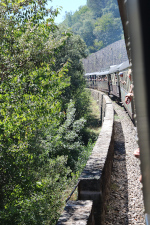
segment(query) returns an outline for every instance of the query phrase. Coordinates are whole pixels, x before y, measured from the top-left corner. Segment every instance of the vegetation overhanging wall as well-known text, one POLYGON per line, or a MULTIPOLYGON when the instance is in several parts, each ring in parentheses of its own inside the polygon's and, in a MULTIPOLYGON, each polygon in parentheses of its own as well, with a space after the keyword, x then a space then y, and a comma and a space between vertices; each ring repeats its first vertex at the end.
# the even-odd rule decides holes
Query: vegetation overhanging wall
POLYGON ((78 201, 68 201, 63 213, 58 221, 57 225, 70 225, 75 224, 75 221, 81 222, 86 225, 93 225, 104 224, 104 220, 106 207, 106 203, 109 192, 111 173, 114 151, 114 112, 111 100, 108 96, 101 92, 96 90, 91 90, 91 94, 98 103, 100 107, 101 117, 103 122, 101 131, 94 147, 91 155, 79 179, 78 192, 78 201))

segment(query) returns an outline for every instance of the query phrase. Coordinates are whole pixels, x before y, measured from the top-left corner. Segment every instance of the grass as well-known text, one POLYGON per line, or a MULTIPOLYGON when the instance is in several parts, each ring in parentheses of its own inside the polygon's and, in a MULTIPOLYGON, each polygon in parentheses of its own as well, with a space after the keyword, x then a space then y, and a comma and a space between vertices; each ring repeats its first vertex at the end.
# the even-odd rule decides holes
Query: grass
POLYGON ((100 110, 96 100, 94 100, 91 96, 90 99, 90 115, 88 119, 88 124, 87 131, 91 134, 95 134, 97 136, 99 135, 101 128, 100 123, 101 125, 100 116, 100 110))

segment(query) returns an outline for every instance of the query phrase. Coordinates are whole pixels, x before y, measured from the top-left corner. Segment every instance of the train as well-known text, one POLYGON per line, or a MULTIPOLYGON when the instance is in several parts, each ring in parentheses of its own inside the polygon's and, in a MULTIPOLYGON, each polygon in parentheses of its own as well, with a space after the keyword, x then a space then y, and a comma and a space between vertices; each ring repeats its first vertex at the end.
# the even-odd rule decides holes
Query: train
POLYGON ((150 32, 148 32, 150 25, 150 0, 141 1, 143 0, 117 0, 122 23, 127 53, 129 61, 132 65, 132 70, 134 85, 135 114, 136 125, 138 132, 138 142, 140 149, 140 154, 141 168, 142 178, 143 192, 145 211, 145 217, 146 225, 150 225, 150 92, 149 83, 150 49, 150 32))
POLYGON ((128 110, 131 117, 136 123, 138 134, 138 142, 140 149, 140 155, 143 190, 144 203, 145 209, 145 217, 146 225, 150 225, 150 92, 149 83, 150 50, 150 33, 148 30, 150 26, 150 0, 141 1, 143 0, 117 0, 121 19, 123 28, 124 36, 129 63, 128 67, 121 70, 121 65, 113 65, 109 67, 106 71, 96 72, 85 74, 85 77, 88 87, 98 88, 96 89, 107 92, 110 95, 116 96, 124 105, 127 110, 128 110), (129 84, 123 85, 123 81, 126 81, 128 78, 128 72, 130 68, 132 72, 131 76, 135 85, 133 90, 134 94, 134 104, 131 100, 131 103, 127 104, 124 102, 126 93, 129 91, 129 84), (122 75, 120 72, 123 72, 123 77, 122 75))
POLYGON ((120 64, 116 65, 112 65, 108 68, 106 68, 106 70, 88 73, 85 73, 84 77, 85 77, 87 87, 90 88, 96 89, 100 91, 104 92, 110 96, 110 97, 115 99, 116 101, 121 103, 124 107, 128 113, 133 123, 135 124, 134 115, 134 107, 135 109, 134 102, 134 98, 131 98, 131 101, 126 101, 126 97, 129 92, 130 94, 133 85, 132 72, 131 65, 128 60, 120 64))

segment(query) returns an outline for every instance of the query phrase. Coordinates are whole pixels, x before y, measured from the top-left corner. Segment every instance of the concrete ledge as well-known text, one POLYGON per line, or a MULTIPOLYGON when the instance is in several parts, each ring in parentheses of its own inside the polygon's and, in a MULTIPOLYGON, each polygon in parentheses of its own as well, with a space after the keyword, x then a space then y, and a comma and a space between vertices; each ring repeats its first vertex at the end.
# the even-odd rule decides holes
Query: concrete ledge
MULTIPOLYGON (((80 182, 78 188, 78 196, 79 200, 93 200, 94 212, 95 224, 103 224, 105 215, 105 204, 109 191, 109 189, 111 174, 112 165, 114 152, 114 135, 113 131, 114 117, 114 112, 113 107, 111 101, 108 96, 102 93, 103 97, 102 108, 103 106, 103 123, 101 131, 96 143, 94 147, 91 155, 82 173, 80 178, 80 182)), ((92 96, 97 100, 101 99, 101 92, 96 90, 92 90, 92 96)))
POLYGON ((92 201, 86 200, 88 201, 69 201, 66 206, 62 215, 59 220, 58 219, 57 225, 95 225, 93 213, 92 207, 93 205, 92 201))

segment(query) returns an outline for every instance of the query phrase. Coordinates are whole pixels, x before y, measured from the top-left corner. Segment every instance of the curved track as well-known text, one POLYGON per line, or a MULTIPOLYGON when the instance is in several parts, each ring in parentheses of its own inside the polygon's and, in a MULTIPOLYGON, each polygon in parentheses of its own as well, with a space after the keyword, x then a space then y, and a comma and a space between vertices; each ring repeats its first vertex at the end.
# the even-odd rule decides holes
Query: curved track
POLYGON ((107 203, 107 211, 105 219, 105 225, 110 224, 114 225, 121 224, 125 225, 132 224, 136 224, 145 225, 144 213, 144 209, 142 189, 142 185, 139 180, 140 174, 140 160, 134 157, 133 153, 138 146, 136 140, 136 132, 134 127, 128 115, 124 110, 124 108, 120 106, 113 102, 115 113, 115 136, 114 157, 113 168, 111 178, 111 191, 110 196, 107 203))

